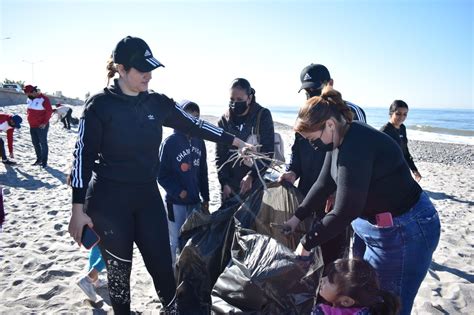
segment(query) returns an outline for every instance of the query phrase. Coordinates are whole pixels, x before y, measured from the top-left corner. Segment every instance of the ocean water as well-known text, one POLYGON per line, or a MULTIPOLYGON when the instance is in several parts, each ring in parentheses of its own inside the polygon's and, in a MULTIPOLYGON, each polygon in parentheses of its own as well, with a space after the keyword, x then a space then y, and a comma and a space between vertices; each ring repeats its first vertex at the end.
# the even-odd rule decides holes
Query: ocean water
MULTIPOLYGON (((407 128, 407 135, 409 139, 414 140, 455 143, 474 145, 474 109, 418 109, 414 108, 409 110, 408 116, 404 124, 407 128)), ((272 111, 273 120, 293 126, 298 112, 298 107, 280 106, 268 107, 272 111)), ((377 129, 388 122, 388 108, 382 108, 368 107, 364 108, 367 118, 367 123, 377 129)), ((219 116, 224 112, 225 106, 209 106, 201 109, 203 114, 219 116)))

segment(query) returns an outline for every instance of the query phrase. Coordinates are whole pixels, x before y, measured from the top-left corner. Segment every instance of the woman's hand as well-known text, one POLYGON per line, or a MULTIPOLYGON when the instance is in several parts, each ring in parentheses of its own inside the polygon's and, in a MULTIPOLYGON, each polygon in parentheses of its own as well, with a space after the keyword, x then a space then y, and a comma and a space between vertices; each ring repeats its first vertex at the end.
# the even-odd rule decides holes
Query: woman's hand
POLYGON ((311 252, 306 250, 301 243, 299 243, 294 253, 296 254, 294 255, 301 256, 309 256, 311 252))
POLYGON ((286 181, 291 183, 292 185, 296 181, 297 177, 295 173, 292 171, 288 171, 290 172, 286 172, 281 175, 278 180, 280 183, 286 181))
POLYGON ((413 174, 415 178, 415 179, 418 183, 422 178, 421 174, 417 171, 414 171, 413 174))
POLYGON ((293 215, 288 221, 284 222, 284 226, 283 231, 284 234, 288 235, 292 233, 296 230, 296 228, 301 221, 295 216, 293 215))
POLYGON ((69 224, 68 230, 70 234, 80 247, 81 245, 81 240, 83 228, 86 224, 87 225, 92 228, 93 226, 92 220, 84 212, 84 204, 73 204, 72 208, 72 212, 69 224))
POLYGON ((223 197, 224 200, 229 198, 231 196, 232 190, 230 186, 228 185, 224 185, 223 188, 223 193, 222 191, 223 197))
POLYGON ((249 191, 252 187, 252 185, 253 179, 251 175, 246 175, 242 180, 240 184, 240 194, 244 194, 249 191))

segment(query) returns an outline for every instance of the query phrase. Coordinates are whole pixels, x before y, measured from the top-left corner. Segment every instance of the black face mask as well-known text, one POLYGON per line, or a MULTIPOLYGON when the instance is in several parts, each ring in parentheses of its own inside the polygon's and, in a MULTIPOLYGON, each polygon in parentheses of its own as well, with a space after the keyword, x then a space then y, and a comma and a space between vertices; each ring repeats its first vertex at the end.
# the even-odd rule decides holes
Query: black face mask
POLYGON ((305 90, 307 99, 309 99, 315 96, 320 96, 322 91, 321 89, 316 89, 318 90, 305 90))
POLYGON ((314 149, 317 150, 325 152, 332 151, 334 148, 333 142, 332 142, 328 144, 324 144, 320 138, 319 138, 315 140, 309 140, 309 142, 314 149))
POLYGON ((36 99, 35 98, 35 96, 29 95, 28 94, 28 98, 32 100, 36 99))
POLYGON ((232 110, 235 115, 239 116, 241 115, 247 110, 248 106, 246 101, 238 101, 232 102, 232 100, 229 104, 229 108, 232 110))
MULTIPOLYGON (((334 150, 334 144, 333 142, 326 144, 322 142, 321 138, 317 138, 316 140, 308 140, 310 144, 315 150, 319 150, 323 152, 328 152, 334 150)), ((321 135, 321 137, 324 132, 324 129, 323 132, 321 135)))

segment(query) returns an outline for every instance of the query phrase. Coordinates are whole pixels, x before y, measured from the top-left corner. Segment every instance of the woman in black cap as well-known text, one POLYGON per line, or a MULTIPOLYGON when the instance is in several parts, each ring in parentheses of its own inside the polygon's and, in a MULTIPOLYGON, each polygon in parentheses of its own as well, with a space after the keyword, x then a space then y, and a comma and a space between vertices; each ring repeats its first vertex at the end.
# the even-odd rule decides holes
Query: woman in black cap
POLYGON ((80 245, 83 228, 87 225, 95 230, 100 237, 99 245, 107 267, 109 292, 115 314, 130 314, 130 276, 132 265, 133 243, 135 242, 142 255, 148 271, 153 279, 156 291, 164 305, 169 305, 175 293, 175 281, 172 268, 166 214, 156 181, 159 164, 159 149, 162 138, 162 126, 174 128, 186 133, 216 142, 221 142, 241 149, 247 146, 245 142, 204 121, 196 120, 177 106, 174 101, 164 95, 148 91, 148 84, 151 79, 151 71, 163 65, 153 56, 149 47, 142 39, 128 36, 118 43, 107 66, 109 80, 118 72, 120 77, 114 80, 114 84, 88 99, 79 125, 78 138, 74 153, 74 160, 70 176, 70 183, 73 190, 72 213, 69 225, 69 233, 80 245))
MULTIPOLYGON (((269 110, 261 106, 256 102, 255 91, 247 80, 242 78, 237 78, 231 83, 229 108, 218 122, 218 126, 222 128, 226 131, 242 139, 247 139, 253 135, 261 146, 259 151, 272 157, 274 149, 274 126, 271 114, 269 110)), ((218 178, 222 188, 222 201, 236 194, 244 194, 251 189, 254 181, 258 179, 258 172, 263 174, 267 168, 260 161, 253 165, 246 162, 233 165, 233 163, 224 164, 232 154, 230 145, 223 143, 218 143, 216 147, 216 163, 218 168, 224 165, 218 173, 218 178)))

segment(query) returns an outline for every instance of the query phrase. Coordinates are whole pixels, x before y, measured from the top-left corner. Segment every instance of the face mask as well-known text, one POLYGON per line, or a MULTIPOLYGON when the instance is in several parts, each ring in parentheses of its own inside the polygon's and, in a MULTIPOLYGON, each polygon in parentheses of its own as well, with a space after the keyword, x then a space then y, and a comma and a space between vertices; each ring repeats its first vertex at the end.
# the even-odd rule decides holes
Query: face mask
POLYGON ((35 98, 35 96, 29 95, 28 94, 28 98, 31 100, 34 100, 35 98))
POLYGON ((307 99, 309 99, 315 96, 320 96, 322 90, 318 89, 319 90, 313 90, 315 89, 309 90, 310 89, 306 90, 306 95, 307 99))
POLYGON ((229 105, 230 108, 233 112, 235 114, 238 116, 242 115, 246 110, 247 110, 248 106, 246 101, 237 101, 233 102, 230 102, 229 105))
MULTIPOLYGON (((309 140, 310 145, 316 150, 319 150, 323 152, 326 152, 334 150, 334 144, 333 142, 326 144, 322 142, 321 138, 319 138, 315 140, 309 140)), ((324 133, 324 129, 323 128, 323 132, 321 135, 324 133)))

